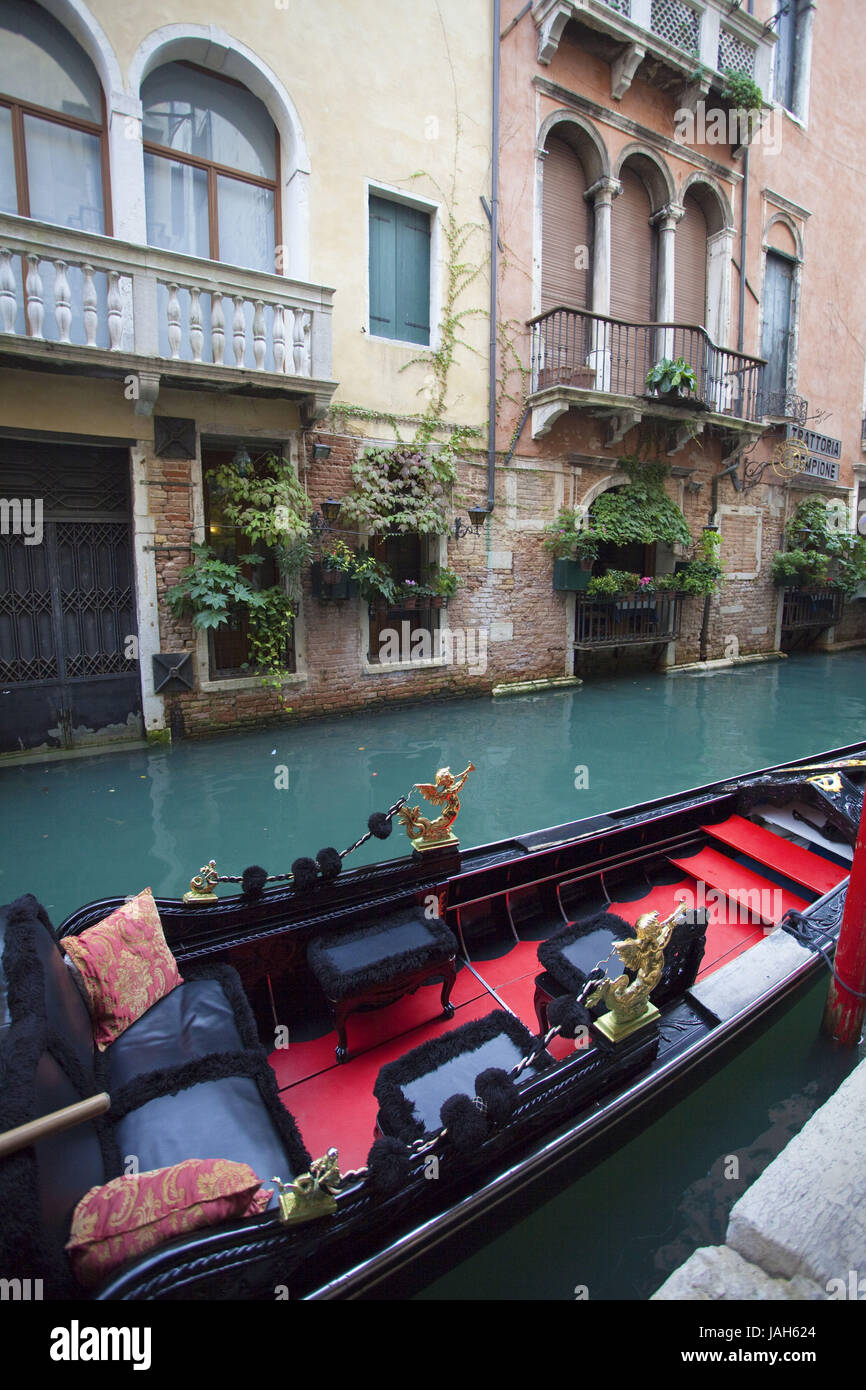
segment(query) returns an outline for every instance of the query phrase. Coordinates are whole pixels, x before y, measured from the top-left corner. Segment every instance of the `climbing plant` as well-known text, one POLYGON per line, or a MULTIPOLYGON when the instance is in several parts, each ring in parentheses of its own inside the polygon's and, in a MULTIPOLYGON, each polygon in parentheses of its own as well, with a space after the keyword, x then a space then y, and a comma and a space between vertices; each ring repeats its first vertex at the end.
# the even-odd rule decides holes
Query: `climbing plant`
POLYGON ((663 460, 646 460, 632 456, 620 458, 620 465, 629 476, 630 482, 617 490, 603 493, 591 505, 590 530, 597 539, 621 546, 636 542, 647 544, 661 542, 670 545, 692 546, 692 537, 682 511, 665 493, 663 483, 670 467, 663 460))

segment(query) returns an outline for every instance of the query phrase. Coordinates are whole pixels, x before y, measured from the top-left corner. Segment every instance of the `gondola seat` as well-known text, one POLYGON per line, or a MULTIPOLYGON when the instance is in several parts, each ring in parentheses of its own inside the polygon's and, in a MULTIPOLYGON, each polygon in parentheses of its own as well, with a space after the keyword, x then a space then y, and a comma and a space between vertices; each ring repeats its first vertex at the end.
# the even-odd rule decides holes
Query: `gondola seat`
POLYGON ((253 1016, 236 972, 227 966, 183 966, 183 980, 102 1051, 97 1047, 86 999, 64 957, 44 909, 29 895, 0 910, 0 1133, 107 1090, 111 1099, 109 1112, 0 1158, 0 1264, 4 1270, 45 1281, 45 1297, 82 1297, 65 1252, 75 1206, 87 1192, 125 1174, 168 1168, 189 1159, 220 1159, 248 1165, 267 1186, 275 1174, 287 1181, 309 1168, 309 1157, 292 1118, 281 1103, 266 1052, 260 1047, 253 1016))
POLYGON ((337 1062, 343 1062, 348 1055, 346 1020, 350 1014, 361 1009, 384 1007, 433 980, 442 980, 441 1001, 444 1019, 452 1017, 455 1010, 448 1000, 456 977, 457 941, 440 918, 429 918, 421 907, 392 914, 376 923, 316 937, 310 942, 307 953, 308 964, 332 1010, 338 1035, 337 1062))
MULTIPOLYGON (((635 929, 622 918, 611 913, 603 912, 585 920, 568 924, 538 946, 537 956, 545 971, 535 979, 535 1006, 539 1030, 545 1032, 548 1027, 548 1006, 552 998, 580 993, 593 969, 608 958, 615 940, 636 937, 635 929)), ((707 913, 705 909, 689 910, 675 928, 665 953, 663 976, 649 997, 659 1008, 688 989, 694 982, 703 957, 706 941, 707 913)), ((612 978, 623 970, 617 957, 612 957, 607 966, 607 974, 612 978)), ((605 1010, 600 1004, 590 1011, 596 1016, 605 1010)))
MULTIPOLYGON (((532 1049, 534 1038, 516 1017, 504 1010, 496 1010, 480 1019, 473 1020, 441 1036, 431 1039, 381 1068, 374 1086, 374 1093, 379 1103, 377 1126, 381 1134, 409 1142, 441 1127, 440 1110, 444 1101, 456 1094, 475 1095, 475 1078, 488 1068, 501 1068, 509 1072, 532 1049)), ((546 1068, 554 1060, 545 1051, 525 1072, 530 1075, 546 1068)))

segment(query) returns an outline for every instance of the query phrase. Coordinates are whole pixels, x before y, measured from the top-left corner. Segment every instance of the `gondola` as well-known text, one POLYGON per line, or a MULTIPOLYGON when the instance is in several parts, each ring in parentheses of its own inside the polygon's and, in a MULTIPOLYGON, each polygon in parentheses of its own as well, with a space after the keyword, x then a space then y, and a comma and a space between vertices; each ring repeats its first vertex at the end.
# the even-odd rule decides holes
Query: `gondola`
POLYGON ((223 881, 212 861, 196 875, 183 899, 156 898, 155 908, 177 979, 163 962, 138 973, 122 951, 115 957, 114 996, 144 991, 136 1014, 103 1038, 92 979, 109 932, 144 911, 140 898, 107 898, 80 908, 56 929, 31 894, 0 910, 0 1268, 47 1299, 152 1300, 404 1298, 528 1208, 539 1192, 573 1181, 727 1060, 832 965, 866 782, 865 742, 488 845, 463 849, 454 826, 472 766, 457 778, 446 768, 417 792, 442 813, 431 820, 405 797, 370 820, 368 834, 407 833, 405 856, 354 869, 332 848, 271 879, 258 867, 223 881), (248 1205, 213 1206, 198 1225, 142 1223, 118 1237, 116 1191, 195 1161, 247 1165, 264 1186, 248 1205), (151 1003, 147 990, 165 973, 169 986, 151 1003), (111 1195, 110 1240, 98 1203, 111 1195))

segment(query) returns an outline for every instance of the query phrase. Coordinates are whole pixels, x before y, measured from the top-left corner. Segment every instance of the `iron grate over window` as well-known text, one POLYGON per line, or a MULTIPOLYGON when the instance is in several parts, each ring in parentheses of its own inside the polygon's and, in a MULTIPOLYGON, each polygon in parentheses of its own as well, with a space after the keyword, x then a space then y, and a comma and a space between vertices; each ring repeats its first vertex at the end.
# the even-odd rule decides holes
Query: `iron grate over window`
POLYGON ((653 33, 666 40, 678 48, 690 53, 699 54, 699 14, 684 0, 652 0, 651 17, 651 29, 653 33))
POLYGON ((755 49, 730 32, 723 29, 720 31, 717 66, 720 72, 732 71, 753 77, 755 60, 755 49))

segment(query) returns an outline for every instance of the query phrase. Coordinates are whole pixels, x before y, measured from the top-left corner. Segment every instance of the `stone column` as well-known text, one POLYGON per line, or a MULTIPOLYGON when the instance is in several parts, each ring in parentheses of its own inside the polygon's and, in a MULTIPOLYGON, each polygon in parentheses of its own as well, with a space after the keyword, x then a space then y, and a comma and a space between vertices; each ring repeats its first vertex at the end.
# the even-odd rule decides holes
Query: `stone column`
MULTIPOLYGON (((592 200, 594 213, 594 233, 592 295, 592 313, 609 316, 611 283, 611 211, 613 198, 621 192, 622 186, 619 180, 604 175, 586 191, 586 198, 592 200)), ((593 325, 593 344, 589 361, 596 371, 596 389, 610 390, 610 355, 607 325, 596 321, 593 325)))
MULTIPOLYGON (((658 277, 655 318, 662 323, 673 323, 675 310, 675 237, 676 225, 684 215, 684 207, 672 203, 665 206, 651 219, 658 228, 659 238, 658 277)), ((669 329, 659 330, 656 352, 657 358, 672 356, 674 343, 673 332, 669 329)))

